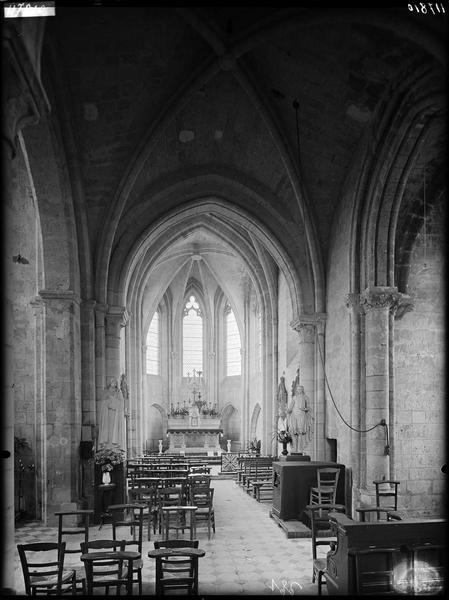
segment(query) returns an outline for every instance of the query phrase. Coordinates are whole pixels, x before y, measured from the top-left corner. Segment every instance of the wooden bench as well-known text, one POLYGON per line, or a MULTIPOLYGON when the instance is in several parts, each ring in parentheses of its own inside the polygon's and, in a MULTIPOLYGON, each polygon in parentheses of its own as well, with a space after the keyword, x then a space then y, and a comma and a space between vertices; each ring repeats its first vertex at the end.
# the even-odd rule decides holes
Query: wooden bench
POLYGON ((351 595, 420 594, 425 593, 442 594, 445 578, 444 568, 446 560, 446 519, 418 519, 397 521, 357 522, 339 513, 329 513, 331 527, 337 538, 335 548, 328 553, 324 575, 327 585, 328 594, 351 595))
POLYGON ((273 469, 272 464, 258 463, 255 467, 254 473, 246 477, 246 484, 244 489, 248 494, 252 493, 253 497, 256 497, 256 488, 260 491, 260 487, 265 484, 272 484, 273 478, 273 469))
POLYGON ((265 480, 257 480, 252 482, 253 490, 253 496, 259 503, 262 500, 272 500, 273 496, 273 490, 274 488, 272 478, 265 480))
POLYGON ((272 478, 272 469, 273 457, 255 457, 257 458, 248 459, 241 474, 240 483, 241 487, 249 494, 252 490, 252 481, 256 480, 265 479, 268 477, 272 478))

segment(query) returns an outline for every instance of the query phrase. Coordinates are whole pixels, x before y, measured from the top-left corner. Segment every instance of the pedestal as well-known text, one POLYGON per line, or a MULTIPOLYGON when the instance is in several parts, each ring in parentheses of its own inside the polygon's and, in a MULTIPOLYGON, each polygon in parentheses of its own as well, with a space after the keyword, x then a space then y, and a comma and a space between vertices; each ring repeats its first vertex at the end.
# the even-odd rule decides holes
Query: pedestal
POLYGON ((340 474, 337 489, 336 499, 337 503, 345 504, 345 466, 341 464, 331 462, 313 461, 302 461, 280 462, 273 462, 273 498, 272 513, 281 519, 286 520, 295 519, 303 521, 305 516, 305 508, 309 502, 310 496, 310 487, 317 485, 317 468, 340 468, 340 474))
POLYGON ((103 474, 99 465, 95 465, 95 476, 94 487, 95 491, 93 524, 98 524, 103 522, 102 516, 105 512, 105 507, 112 504, 125 503, 125 471, 123 465, 116 465, 112 471, 110 471, 111 483, 106 485, 103 484, 102 479, 103 474))

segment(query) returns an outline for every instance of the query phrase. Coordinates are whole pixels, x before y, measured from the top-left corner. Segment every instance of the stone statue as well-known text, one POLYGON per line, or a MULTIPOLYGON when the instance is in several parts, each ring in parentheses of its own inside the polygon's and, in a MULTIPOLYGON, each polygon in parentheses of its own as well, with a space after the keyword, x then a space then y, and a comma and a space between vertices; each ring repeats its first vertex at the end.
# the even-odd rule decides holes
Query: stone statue
POLYGON ((129 398, 129 393, 127 381, 126 374, 122 374, 121 376, 120 383, 120 388, 126 405, 129 398))
POLYGON ((285 384, 285 372, 283 372, 279 382, 277 394, 278 417, 285 419, 287 412, 288 397, 288 393, 285 384))
POLYGON ((299 367, 295 379, 292 383, 292 398, 287 411, 288 426, 293 439, 293 451, 298 452, 303 451, 306 440, 310 442, 312 431, 312 417, 309 405, 309 399, 305 394, 303 386, 299 385, 299 367))
POLYGON ((117 446, 122 449, 125 449, 125 427, 124 400, 117 378, 112 378, 107 387, 103 391, 98 407, 97 419, 98 427, 98 444, 110 447, 117 446))

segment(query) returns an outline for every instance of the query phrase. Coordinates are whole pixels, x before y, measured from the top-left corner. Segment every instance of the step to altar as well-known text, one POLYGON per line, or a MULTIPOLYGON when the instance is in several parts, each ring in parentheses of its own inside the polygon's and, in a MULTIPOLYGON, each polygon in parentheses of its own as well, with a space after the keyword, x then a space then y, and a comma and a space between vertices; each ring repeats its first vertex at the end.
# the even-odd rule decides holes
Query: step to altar
POLYGON ((302 522, 298 520, 291 520, 285 521, 281 519, 272 512, 274 511, 270 511, 270 517, 285 531, 287 538, 311 538, 311 529, 302 522))

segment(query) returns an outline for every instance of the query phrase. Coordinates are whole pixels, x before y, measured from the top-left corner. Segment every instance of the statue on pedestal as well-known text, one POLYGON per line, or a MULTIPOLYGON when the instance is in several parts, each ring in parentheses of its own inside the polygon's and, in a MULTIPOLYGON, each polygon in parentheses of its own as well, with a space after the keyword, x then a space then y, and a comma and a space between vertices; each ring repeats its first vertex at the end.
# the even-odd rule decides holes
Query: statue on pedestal
POLYGON ((117 378, 112 378, 106 388, 104 389, 97 407, 98 441, 99 446, 103 445, 107 447, 117 446, 122 449, 126 448, 125 431, 125 425, 124 400, 117 378))
POLYGON ((302 452, 306 441, 310 441, 312 432, 312 417, 309 406, 309 399, 304 391, 304 387, 299 384, 300 381, 299 376, 300 370, 298 367, 295 380, 292 383, 292 398, 287 410, 287 418, 290 433, 293 439, 293 451, 298 452, 302 452))

